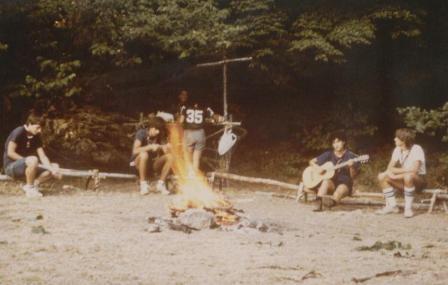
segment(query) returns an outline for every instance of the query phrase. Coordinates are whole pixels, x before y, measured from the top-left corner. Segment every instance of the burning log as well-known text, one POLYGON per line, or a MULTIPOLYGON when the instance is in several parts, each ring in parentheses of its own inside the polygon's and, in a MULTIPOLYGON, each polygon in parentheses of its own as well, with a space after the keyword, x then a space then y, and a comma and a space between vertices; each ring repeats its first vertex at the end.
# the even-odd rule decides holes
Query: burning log
POLYGON ((183 141, 182 128, 176 124, 169 125, 171 150, 175 158, 173 168, 173 172, 177 177, 178 195, 173 200, 169 208, 172 217, 180 219, 188 215, 207 216, 212 215, 214 222, 218 225, 229 225, 237 222, 239 218, 231 203, 221 194, 214 191, 210 186, 204 174, 193 167, 190 155, 184 146, 183 141))

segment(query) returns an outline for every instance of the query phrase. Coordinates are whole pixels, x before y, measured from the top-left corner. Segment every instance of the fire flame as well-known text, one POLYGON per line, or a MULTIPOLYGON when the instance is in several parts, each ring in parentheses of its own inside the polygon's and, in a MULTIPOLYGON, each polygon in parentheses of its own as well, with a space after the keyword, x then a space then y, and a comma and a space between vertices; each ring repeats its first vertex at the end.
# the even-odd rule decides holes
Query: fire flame
POLYGON ((230 223, 236 220, 236 217, 231 217, 229 213, 225 213, 232 208, 231 203, 218 193, 213 191, 209 185, 206 178, 203 173, 194 169, 191 158, 183 142, 183 130, 179 124, 169 124, 169 139, 171 146, 171 150, 174 157, 173 172, 177 177, 178 189, 178 193, 173 200, 172 205, 170 206, 172 213, 184 211, 190 208, 197 208, 209 210, 213 210, 217 219, 223 221, 223 223, 230 223))

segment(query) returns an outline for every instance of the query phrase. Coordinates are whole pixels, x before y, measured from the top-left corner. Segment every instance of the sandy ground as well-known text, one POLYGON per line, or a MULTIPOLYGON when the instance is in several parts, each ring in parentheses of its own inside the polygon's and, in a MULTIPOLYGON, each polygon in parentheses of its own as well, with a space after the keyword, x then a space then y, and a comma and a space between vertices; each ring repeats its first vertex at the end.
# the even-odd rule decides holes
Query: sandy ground
POLYGON ((400 214, 384 217, 376 216, 373 208, 335 209, 329 212, 313 213, 311 205, 299 204, 292 200, 273 198, 247 191, 230 192, 228 196, 237 208, 243 209, 252 218, 279 225, 283 233, 239 232, 228 232, 217 230, 205 230, 188 234, 176 231, 166 231, 159 233, 148 233, 147 216, 166 216, 170 197, 153 194, 142 197, 136 193, 134 183, 103 187, 101 192, 79 191, 48 193, 45 198, 32 200, 25 198, 18 190, 0 191, 0 284, 356 284, 353 278, 359 279, 390 271, 399 271, 392 275, 375 277, 360 284, 448 284, 448 216, 440 212, 430 215, 422 213, 412 219, 406 219, 400 214), (377 242, 399 241, 405 246, 409 244, 411 249, 360 251, 358 247, 372 245, 377 242))

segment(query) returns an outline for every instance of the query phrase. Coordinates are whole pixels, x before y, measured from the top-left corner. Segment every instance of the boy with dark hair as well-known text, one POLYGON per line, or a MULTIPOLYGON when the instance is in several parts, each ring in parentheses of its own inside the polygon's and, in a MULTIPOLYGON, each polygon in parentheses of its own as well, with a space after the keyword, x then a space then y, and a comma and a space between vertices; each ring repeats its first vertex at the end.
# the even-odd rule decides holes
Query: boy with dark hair
MULTIPOLYGON (((197 102, 192 102, 188 100, 188 94, 185 90, 185 96, 186 96, 180 111, 180 121, 183 125, 184 133, 184 142, 191 157, 193 167, 197 172, 200 167, 200 161, 203 149, 205 148, 206 138, 204 127, 206 120, 222 121, 223 117, 214 113, 210 107, 203 107, 197 102)), ((182 92, 179 97, 182 101, 182 92)))
POLYGON ((151 117, 148 123, 148 127, 137 131, 133 145, 131 161, 131 166, 133 166, 137 169, 140 183, 140 194, 145 195, 149 193, 149 186, 147 180, 147 174, 148 168, 153 171, 160 171, 160 175, 156 185, 156 190, 164 194, 170 194, 166 187, 165 181, 171 169, 173 158, 169 151, 169 146, 162 134, 165 132, 165 124, 164 120, 158 117, 151 117))
POLYGON ((415 138, 415 132, 407 128, 396 129, 394 141, 396 146, 394 150, 390 161, 386 170, 378 175, 378 179, 386 201, 386 206, 376 213, 381 214, 398 213, 399 210, 396 204, 395 195, 395 189, 404 190, 405 204, 404 216, 407 218, 413 217, 412 205, 415 189, 424 187, 425 183, 426 168, 425 163, 425 155, 421 146, 414 144, 415 138))
POLYGON ((42 145, 42 141, 40 135, 43 122, 41 117, 32 114, 28 117, 25 125, 18 127, 11 132, 6 140, 5 144, 3 162, 5 173, 14 179, 25 178, 26 183, 22 188, 28 197, 43 197, 39 190, 39 184, 53 177, 60 179, 59 167, 56 163, 51 163, 49 159, 46 155, 42 145), (39 160, 43 165, 41 168, 39 165, 39 160))
POLYGON ((317 205, 314 211, 323 211, 323 196, 327 195, 330 191, 333 194, 331 199, 332 205, 339 203, 341 199, 349 195, 352 191, 354 177, 358 174, 360 164, 351 161, 358 156, 347 149, 347 139, 344 132, 336 132, 331 137, 332 149, 325 152, 310 161, 310 165, 316 169, 317 173, 321 173, 323 170, 320 166, 327 162, 331 162, 335 165, 345 162, 348 162, 348 166, 336 170, 334 176, 330 179, 323 180, 321 184, 318 186, 317 193, 317 205))

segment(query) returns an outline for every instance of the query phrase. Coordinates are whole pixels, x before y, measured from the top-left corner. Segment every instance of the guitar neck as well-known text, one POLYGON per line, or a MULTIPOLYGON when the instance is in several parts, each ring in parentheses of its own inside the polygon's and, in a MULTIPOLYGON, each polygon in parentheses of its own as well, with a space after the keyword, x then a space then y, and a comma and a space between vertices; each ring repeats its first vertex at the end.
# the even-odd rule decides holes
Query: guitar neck
POLYGON ((333 168, 333 170, 338 170, 336 169, 342 168, 348 165, 349 164, 348 161, 346 162, 344 162, 340 164, 335 165, 333 168))
MULTIPOLYGON (((335 165, 333 168, 333 170, 336 170, 343 167, 347 166, 349 163, 349 161, 345 161, 347 162, 344 162, 340 164, 335 165)), ((351 160, 354 162, 362 161, 364 159, 356 158, 351 160)))

